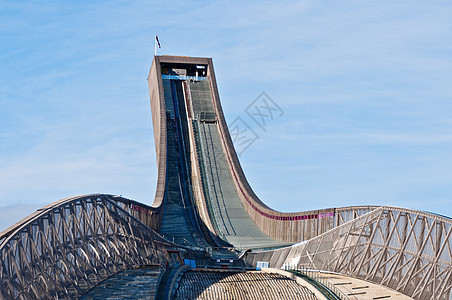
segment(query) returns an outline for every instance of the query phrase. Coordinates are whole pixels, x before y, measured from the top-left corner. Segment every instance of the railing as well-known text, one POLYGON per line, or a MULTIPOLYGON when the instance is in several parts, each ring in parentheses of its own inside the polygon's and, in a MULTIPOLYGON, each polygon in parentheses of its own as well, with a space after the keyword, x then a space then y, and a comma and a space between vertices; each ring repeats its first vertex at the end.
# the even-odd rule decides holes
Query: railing
POLYGON ((207 77, 200 76, 196 76, 180 75, 172 75, 162 74, 162 79, 180 80, 187 80, 192 79, 197 81, 206 80, 207 80, 207 77))
POLYGON ((303 277, 309 282, 315 286, 323 295, 329 299, 334 300, 349 300, 350 298, 336 287, 327 280, 321 276, 319 270, 314 270, 303 268, 290 268, 287 266, 285 266, 285 271, 288 271, 298 276, 303 277))
POLYGON ((143 265, 164 265, 169 259, 167 248, 179 248, 165 240, 122 208, 108 195, 95 195, 79 196, 62 200, 46 206, 1 234, 0 241, 0 299, 30 299, 73 298, 79 297, 101 281, 121 271, 143 265))
POLYGON ((130 214, 138 219, 143 223, 151 228, 156 231, 159 231, 162 215, 162 206, 156 207, 150 206, 143 203, 122 197, 110 195, 112 196, 104 195, 107 196, 130 214))

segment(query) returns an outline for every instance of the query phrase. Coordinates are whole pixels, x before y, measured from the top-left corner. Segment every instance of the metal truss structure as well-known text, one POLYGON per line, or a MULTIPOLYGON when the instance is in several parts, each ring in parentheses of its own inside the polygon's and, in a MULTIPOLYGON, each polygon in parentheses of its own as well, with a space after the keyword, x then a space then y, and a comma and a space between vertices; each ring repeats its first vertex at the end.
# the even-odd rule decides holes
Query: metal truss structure
POLYGON ((149 227, 142 223, 118 205, 120 201, 108 195, 89 195, 65 199, 46 206, 8 230, 4 231, 0 237, 0 299, 42 299, 75 298, 83 294, 100 282, 118 272, 139 266, 154 264, 165 264, 169 258, 166 249, 175 246, 164 240, 149 227))
POLYGON ((285 265, 297 267, 335 272, 377 283, 391 288, 416 299, 452 299, 452 220, 438 215, 407 209, 388 207, 381 207, 348 222, 306 242, 295 245, 286 253, 285 265))

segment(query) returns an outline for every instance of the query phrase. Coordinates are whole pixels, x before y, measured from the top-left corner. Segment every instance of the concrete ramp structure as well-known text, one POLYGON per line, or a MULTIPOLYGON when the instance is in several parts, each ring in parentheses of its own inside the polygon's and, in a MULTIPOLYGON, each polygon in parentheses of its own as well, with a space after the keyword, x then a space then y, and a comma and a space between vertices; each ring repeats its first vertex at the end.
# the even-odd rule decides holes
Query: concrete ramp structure
MULTIPOLYGON (((226 246, 241 250, 275 248, 311 238, 334 227, 338 221, 334 219, 336 209, 327 209, 298 213, 283 213, 272 210, 257 198, 248 183, 241 168, 225 121, 220 102, 213 68, 212 59, 206 58, 163 56, 155 56, 149 76, 150 93, 159 176, 155 203, 163 203, 161 233, 181 242, 182 238, 194 242, 202 234, 206 242, 216 247, 226 246), (186 213, 175 216, 172 212, 182 210, 186 213), (174 232, 173 227, 178 227, 178 232, 174 232)), ((362 207, 361 213, 370 211, 374 207, 362 207)))

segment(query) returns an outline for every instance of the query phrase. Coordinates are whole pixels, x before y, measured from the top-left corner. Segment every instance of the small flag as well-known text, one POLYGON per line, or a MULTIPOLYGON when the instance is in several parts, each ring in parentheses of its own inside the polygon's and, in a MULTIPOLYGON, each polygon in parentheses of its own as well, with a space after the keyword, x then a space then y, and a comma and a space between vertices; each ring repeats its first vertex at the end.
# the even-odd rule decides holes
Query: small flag
POLYGON ((157 34, 156 35, 156 41, 158 45, 159 48, 161 48, 161 47, 157 34))

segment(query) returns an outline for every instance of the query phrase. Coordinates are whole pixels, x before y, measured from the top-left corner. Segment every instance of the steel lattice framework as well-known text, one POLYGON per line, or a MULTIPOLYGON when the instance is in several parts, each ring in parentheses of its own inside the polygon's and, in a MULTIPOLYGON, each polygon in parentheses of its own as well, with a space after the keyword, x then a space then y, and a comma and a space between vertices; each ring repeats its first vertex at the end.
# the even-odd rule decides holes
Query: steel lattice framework
POLYGON ((0 237, 0 299, 30 299, 71 298, 78 297, 106 278, 120 271, 143 265, 162 264, 168 261, 166 248, 172 246, 151 229, 132 216, 108 195, 91 195, 70 198, 56 202, 38 211, 0 237))
POLYGON ((416 299, 443 299, 448 300, 452 298, 452 220, 448 218, 423 212, 407 209, 388 207, 380 207, 308 241, 292 247, 286 254, 285 264, 305 268, 330 271, 363 279, 392 288, 416 299))

